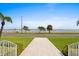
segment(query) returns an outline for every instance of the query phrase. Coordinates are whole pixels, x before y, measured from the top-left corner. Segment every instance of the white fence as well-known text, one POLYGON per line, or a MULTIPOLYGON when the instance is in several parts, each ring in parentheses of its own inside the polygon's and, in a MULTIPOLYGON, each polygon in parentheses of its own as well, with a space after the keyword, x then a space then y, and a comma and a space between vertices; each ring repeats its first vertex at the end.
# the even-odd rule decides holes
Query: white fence
POLYGON ((0 43, 0 56, 17 56, 17 45, 9 41, 3 40, 1 40, 0 43))
POLYGON ((72 44, 68 45, 68 56, 79 56, 79 43, 74 43, 76 44, 72 44))

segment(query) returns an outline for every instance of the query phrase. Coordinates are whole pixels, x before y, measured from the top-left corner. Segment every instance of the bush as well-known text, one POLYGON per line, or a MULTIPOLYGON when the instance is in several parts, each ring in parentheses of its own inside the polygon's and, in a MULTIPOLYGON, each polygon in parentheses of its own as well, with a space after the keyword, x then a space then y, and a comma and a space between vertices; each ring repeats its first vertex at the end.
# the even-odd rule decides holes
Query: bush
POLYGON ((64 45, 66 46, 62 49, 62 53, 66 56, 68 56, 68 45, 64 45))

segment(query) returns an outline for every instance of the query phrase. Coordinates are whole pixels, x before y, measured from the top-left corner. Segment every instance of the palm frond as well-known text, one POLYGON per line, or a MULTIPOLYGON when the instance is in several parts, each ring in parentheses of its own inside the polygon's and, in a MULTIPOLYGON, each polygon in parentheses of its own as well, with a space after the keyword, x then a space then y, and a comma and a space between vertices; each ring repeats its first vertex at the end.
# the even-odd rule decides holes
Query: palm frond
POLYGON ((2 21, 4 17, 4 16, 0 11, 0 17, 2 21))
POLYGON ((76 25, 78 26, 79 24, 79 20, 78 20, 76 25))
POLYGON ((5 18, 4 16, 4 20, 8 22, 12 23, 12 21, 11 17, 6 16, 5 18))

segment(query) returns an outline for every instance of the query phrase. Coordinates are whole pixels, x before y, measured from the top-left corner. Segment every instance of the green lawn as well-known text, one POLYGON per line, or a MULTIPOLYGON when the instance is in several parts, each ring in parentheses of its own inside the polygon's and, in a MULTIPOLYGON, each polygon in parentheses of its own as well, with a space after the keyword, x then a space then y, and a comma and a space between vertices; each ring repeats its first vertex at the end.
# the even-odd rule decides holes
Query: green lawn
MULTIPOLYGON (((79 37, 53 37, 48 39, 61 51, 62 51, 62 50, 65 46, 65 45, 73 43, 79 42, 79 37)), ((28 45, 32 40, 34 38, 21 37, 2 37, 2 39, 0 39, 1 40, 7 40, 12 42, 16 44, 17 44, 17 45, 18 49, 17 47, 18 53, 19 56, 20 54, 28 45)))
POLYGON ((28 45, 32 40, 33 38, 20 37, 2 37, 2 39, 0 39, 1 40, 7 40, 12 42, 16 44, 17 44, 17 54, 20 55, 20 54, 28 45))
POLYGON ((65 45, 74 43, 79 42, 79 37, 52 37, 54 38, 49 38, 50 42, 51 41, 61 52, 62 50, 65 46, 65 45))

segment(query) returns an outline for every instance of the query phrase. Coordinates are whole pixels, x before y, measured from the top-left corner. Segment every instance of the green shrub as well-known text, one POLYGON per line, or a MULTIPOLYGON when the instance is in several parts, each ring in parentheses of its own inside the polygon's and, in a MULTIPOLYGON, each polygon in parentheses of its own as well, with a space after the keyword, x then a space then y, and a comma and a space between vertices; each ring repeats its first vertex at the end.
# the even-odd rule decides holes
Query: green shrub
POLYGON ((62 49, 62 53, 66 56, 68 56, 68 45, 64 45, 66 46, 62 49))

